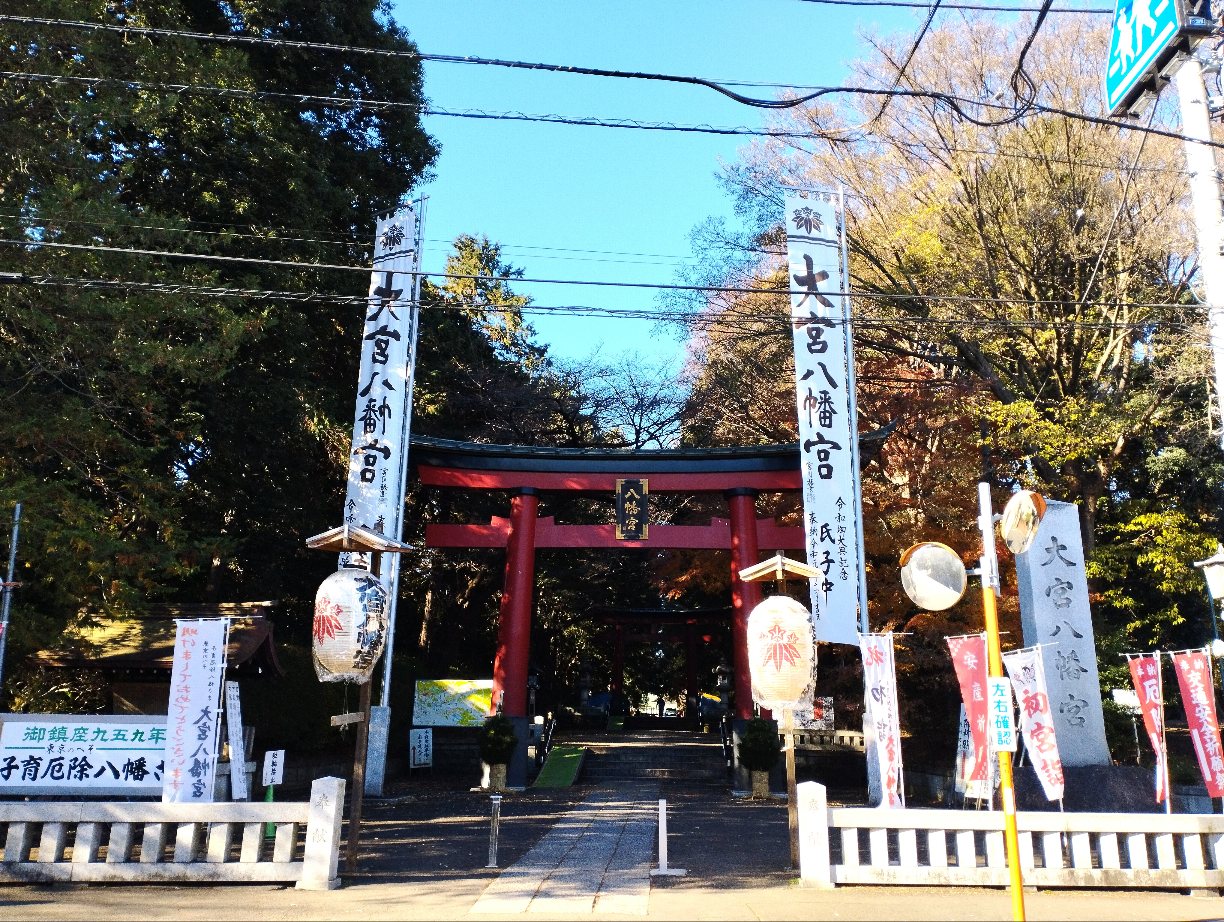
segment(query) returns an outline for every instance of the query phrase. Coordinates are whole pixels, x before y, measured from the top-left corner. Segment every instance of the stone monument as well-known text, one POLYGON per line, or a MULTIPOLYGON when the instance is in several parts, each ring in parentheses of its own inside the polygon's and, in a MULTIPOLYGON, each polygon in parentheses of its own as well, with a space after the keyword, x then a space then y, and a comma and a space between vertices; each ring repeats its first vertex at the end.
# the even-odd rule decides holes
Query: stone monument
POLYGON ((1048 691, 1058 747, 1063 766, 1112 765, 1105 733, 1095 645, 1078 512, 1076 505, 1049 500, 1031 549, 1016 557, 1024 646, 1043 644, 1048 691))

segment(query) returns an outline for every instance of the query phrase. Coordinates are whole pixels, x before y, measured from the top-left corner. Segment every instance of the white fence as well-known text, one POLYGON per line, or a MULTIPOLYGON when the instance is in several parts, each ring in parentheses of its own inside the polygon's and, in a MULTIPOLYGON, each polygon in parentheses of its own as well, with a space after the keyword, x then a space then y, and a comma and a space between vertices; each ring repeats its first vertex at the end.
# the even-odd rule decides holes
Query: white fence
POLYGON ((236 882, 295 882, 300 889, 329 890, 339 886, 338 863, 345 785, 339 777, 314 780, 309 802, 180 804, 153 802, 0 802, 0 829, 3 833, 3 856, 0 860, 0 882, 160 882, 183 881, 236 882), (265 839, 265 824, 272 824, 273 838, 265 839))
MULTIPOLYGON (((823 785, 808 781, 799 785, 800 882, 818 887, 852 884, 1006 886, 1010 883, 1003 838, 1004 820, 1002 812, 932 809, 828 808, 823 785)), ((1024 884, 1039 887, 1074 887, 1210 889, 1224 888, 1224 815, 1021 812, 1016 815, 1024 884)))

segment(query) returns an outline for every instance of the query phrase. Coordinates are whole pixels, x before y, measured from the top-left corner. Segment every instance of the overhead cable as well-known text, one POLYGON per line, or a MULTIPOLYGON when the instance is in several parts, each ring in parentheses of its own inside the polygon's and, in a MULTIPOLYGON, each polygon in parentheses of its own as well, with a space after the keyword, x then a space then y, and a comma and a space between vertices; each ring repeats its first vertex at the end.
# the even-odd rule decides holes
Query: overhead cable
MULTIPOLYGON (((277 98, 327 103, 356 108, 410 108, 422 113, 486 119, 543 122, 574 125, 652 130, 777 137, 818 138, 823 136, 815 132, 773 131, 743 127, 681 126, 670 123, 654 123, 511 113, 492 113, 475 110, 456 112, 429 109, 418 104, 389 100, 372 100, 275 91, 261 91, 188 84, 155 83, 111 78, 0 71, 0 78, 50 82, 78 82, 94 85, 109 84, 135 90, 154 90, 176 94, 194 92, 244 98, 277 98)), ((825 88, 793 101, 797 105, 825 95, 840 94, 920 98, 942 103, 963 119, 979 127, 1000 127, 1020 121, 1033 111, 1120 129, 1165 137, 1180 141, 1193 140, 1179 133, 1035 103, 1026 104, 1019 112, 1009 105, 967 98, 937 91, 889 89, 845 86, 825 88), (998 119, 984 119, 968 114, 967 107, 1006 111, 1010 113, 998 119)), ((1224 149, 1224 142, 1200 140, 1201 144, 1224 149)))
MULTIPOLYGON (((866 7, 926 8, 930 4, 911 0, 797 0, 806 3, 835 6, 866 7)), ((942 9, 1011 13, 1039 12, 1042 7, 994 5, 986 4, 942 3, 942 9)), ((1048 12, 1067 14, 1111 15, 1115 12, 1112 8, 1097 8, 1051 7, 1048 12)))
MULTIPOLYGON (((140 35, 184 38, 233 44, 251 44, 412 58, 420 60, 462 64, 475 64, 504 68, 611 78, 654 81, 707 87, 743 105, 766 109, 787 109, 797 107, 833 92, 847 92, 852 88, 823 88, 790 98, 772 99, 749 97, 731 90, 727 84, 701 77, 638 71, 626 71, 578 66, 507 60, 472 56, 438 55, 400 49, 379 49, 321 43, 302 42, 264 37, 116 25, 0 14, 0 22, 11 22, 140 35)), ((959 109, 958 104, 965 101, 949 94, 922 93, 917 95, 941 99, 969 121, 984 126, 1009 123, 1017 118, 1016 114, 1001 122, 981 122, 959 109)), ((989 105, 981 102, 970 101, 974 105, 989 105)), ((861 89, 854 92, 870 92, 861 89)))
MULTIPOLYGON (((878 292, 861 289, 821 292, 829 297, 847 297, 853 300, 866 300, 884 303, 913 301, 973 305, 1023 306, 1052 309, 1115 306, 1115 302, 1084 302, 1074 299, 1040 299, 963 295, 931 294, 912 292, 878 292)), ((585 280, 509 278, 498 276, 423 271, 416 274, 424 278, 455 280, 500 281, 528 284, 578 285, 591 287, 672 290, 764 296, 781 299, 792 294, 787 289, 689 285, 642 282, 613 282, 585 280)), ((116 287, 124 285, 150 286, 181 291, 197 288, 200 294, 216 293, 227 296, 278 299, 297 301, 324 301, 348 304, 369 302, 368 295, 281 291, 224 287, 193 286, 189 284, 77 278, 70 280, 79 287, 116 287)), ((1204 305, 1175 302, 1150 302, 1128 301, 1126 305, 1132 308, 1179 310, 1188 314, 1201 314, 1204 305)), ((22 279, 26 284, 57 284, 54 276, 9 271, 9 277, 22 279)), ((567 305, 548 307, 533 304, 507 306, 512 309, 527 308, 538 311, 603 310, 595 307, 567 305)), ((745 318, 758 319, 759 315, 732 306, 727 312, 745 318)), ((664 316, 667 309, 658 310, 630 309, 649 316, 664 316)), ((694 311, 675 312, 676 318, 695 316, 694 311)), ((1141 327, 1152 322, 1151 318, 1134 321, 1132 325, 1141 327)), ((925 318, 906 315, 905 319, 922 322, 925 318)), ((1035 326, 1049 325, 1049 321, 1032 321, 1035 326)), ((368 273, 372 269, 365 267, 359 270, 368 273)), ((309 269, 309 264, 293 264, 309 269)), ((872 318, 853 318, 856 322, 872 318)))

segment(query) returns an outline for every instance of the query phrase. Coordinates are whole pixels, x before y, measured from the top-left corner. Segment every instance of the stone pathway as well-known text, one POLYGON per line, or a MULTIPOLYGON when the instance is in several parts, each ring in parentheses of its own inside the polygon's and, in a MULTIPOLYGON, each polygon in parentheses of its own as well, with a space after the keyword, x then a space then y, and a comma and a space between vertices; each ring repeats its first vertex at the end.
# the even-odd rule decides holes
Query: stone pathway
POLYGON ((616 788, 597 791, 561 818, 525 856, 504 870, 469 911, 490 914, 545 913, 565 916, 588 915, 594 912, 646 916, 650 892, 650 873, 657 835, 658 787, 636 785, 632 788, 616 788))

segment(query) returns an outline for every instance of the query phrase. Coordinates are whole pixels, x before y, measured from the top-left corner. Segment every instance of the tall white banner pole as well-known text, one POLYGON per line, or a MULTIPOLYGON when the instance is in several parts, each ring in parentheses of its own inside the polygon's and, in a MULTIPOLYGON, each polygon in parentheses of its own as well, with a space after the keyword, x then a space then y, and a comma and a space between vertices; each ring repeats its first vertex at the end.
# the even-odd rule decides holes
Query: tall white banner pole
MULTIPOLYGON (((377 219, 372 273, 362 332, 361 356, 344 516, 345 522, 374 532, 397 542, 401 539, 419 322, 419 282, 421 231, 421 211, 407 203, 392 214, 377 219)), ((377 797, 382 793, 390 715, 389 699, 398 590, 399 554, 383 555, 378 570, 389 595, 381 704, 370 711, 364 793, 377 797)), ((341 554, 340 566, 365 565, 365 554, 341 554)))

